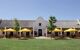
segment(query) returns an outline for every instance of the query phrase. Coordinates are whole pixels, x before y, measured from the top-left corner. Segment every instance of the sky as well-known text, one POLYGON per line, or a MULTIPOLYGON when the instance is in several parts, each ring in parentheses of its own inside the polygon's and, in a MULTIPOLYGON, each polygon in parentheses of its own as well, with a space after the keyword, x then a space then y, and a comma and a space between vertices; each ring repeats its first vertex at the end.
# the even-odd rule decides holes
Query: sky
POLYGON ((73 20, 80 19, 80 0, 0 0, 0 19, 5 19, 10 20, 15 18, 23 20, 34 20, 38 18, 36 17, 42 17, 46 20, 48 20, 50 16, 54 16, 59 20, 73 20))

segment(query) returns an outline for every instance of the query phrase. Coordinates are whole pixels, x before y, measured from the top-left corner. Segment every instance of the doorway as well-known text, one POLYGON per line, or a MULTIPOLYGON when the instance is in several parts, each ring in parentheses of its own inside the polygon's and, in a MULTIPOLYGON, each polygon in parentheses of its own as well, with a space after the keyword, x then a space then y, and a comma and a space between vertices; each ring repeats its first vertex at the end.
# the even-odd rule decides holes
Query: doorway
POLYGON ((38 29, 38 36, 42 36, 42 29, 38 29))

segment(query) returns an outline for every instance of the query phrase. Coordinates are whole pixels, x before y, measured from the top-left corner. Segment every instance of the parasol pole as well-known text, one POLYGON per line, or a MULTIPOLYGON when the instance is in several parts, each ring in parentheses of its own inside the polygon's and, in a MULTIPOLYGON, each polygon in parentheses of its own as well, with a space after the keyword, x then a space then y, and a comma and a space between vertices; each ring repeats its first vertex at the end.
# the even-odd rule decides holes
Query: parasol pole
MULTIPOLYGON (((21 31, 20 32, 19 30, 20 36, 21 38, 21 31)), ((21 28, 20 26, 20 31, 21 29, 21 28)))
POLYGON ((6 28, 5 26, 5 30, 4 33, 5 31, 4 38, 6 38, 6 28))

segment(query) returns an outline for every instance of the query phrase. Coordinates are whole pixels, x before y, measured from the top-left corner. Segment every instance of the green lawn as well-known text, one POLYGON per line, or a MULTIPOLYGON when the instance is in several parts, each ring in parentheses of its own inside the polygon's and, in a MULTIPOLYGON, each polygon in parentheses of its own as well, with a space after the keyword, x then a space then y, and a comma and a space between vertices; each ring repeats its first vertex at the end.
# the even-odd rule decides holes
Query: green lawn
POLYGON ((37 40, 33 39, 27 40, 17 40, 13 39, 15 40, 11 39, 0 39, 0 50, 80 50, 80 40, 79 39, 67 40, 37 40))

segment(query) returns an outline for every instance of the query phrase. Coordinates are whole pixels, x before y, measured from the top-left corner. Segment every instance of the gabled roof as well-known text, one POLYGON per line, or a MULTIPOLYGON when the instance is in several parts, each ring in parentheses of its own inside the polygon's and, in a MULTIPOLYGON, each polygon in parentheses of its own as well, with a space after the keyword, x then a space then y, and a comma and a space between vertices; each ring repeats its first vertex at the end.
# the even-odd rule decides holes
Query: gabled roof
MULTIPOLYGON (((75 20, 59 20, 54 24, 58 27, 67 28, 72 28, 72 27, 76 28, 80 28, 80 25, 77 24, 79 23, 75 20)), ((20 24, 21 27, 33 27, 33 22, 34 24, 36 20, 18 20, 20 24)), ((0 28, 3 27, 1 28, 8 27, 13 27, 14 25, 14 21, 12 20, 2 20, 2 23, 0 24, 0 28)), ((48 22, 47 21, 47 23, 48 23, 48 22)), ((45 24, 45 23, 44 22, 44 24, 45 24)))
POLYGON ((58 21, 54 24, 58 27, 67 28, 73 28, 71 27, 76 28, 80 28, 80 25, 77 24, 79 23, 75 20, 60 20, 58 21))
MULTIPOLYGON (((32 27, 32 25, 34 21, 35 20, 18 20, 21 27, 32 27)), ((0 25, 1 28, 8 27, 14 27, 14 21, 12 20, 2 20, 1 24, 0 25)))

